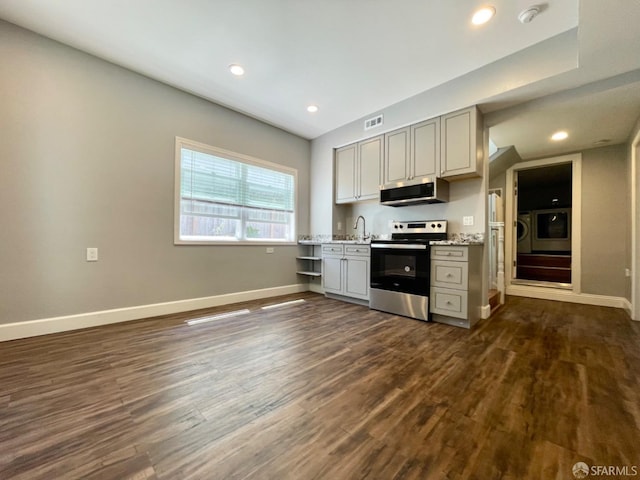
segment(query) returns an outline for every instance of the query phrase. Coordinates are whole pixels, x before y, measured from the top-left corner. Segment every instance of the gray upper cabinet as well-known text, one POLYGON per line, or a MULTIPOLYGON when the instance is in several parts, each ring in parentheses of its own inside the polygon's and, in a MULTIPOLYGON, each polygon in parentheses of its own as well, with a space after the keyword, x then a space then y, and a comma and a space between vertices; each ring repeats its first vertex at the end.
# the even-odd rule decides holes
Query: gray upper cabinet
POLYGON ((362 200, 375 199, 379 197, 380 179, 383 152, 384 136, 380 135, 336 150, 335 164, 336 182, 336 203, 348 203, 362 200))
POLYGON ((375 199, 379 197, 380 185, 380 171, 382 163, 384 137, 381 135, 362 141, 358 143, 359 151, 359 161, 358 163, 359 171, 355 178, 359 180, 359 187, 357 190, 357 200, 375 199))
POLYGON ((482 170, 484 154, 482 118, 478 108, 474 106, 402 128, 337 149, 335 154, 336 194, 336 203, 347 203, 378 198, 380 185, 390 185, 402 182, 417 183, 426 178, 442 177, 449 181, 482 176, 482 170))
POLYGON ((383 174, 383 185, 414 180, 418 181, 426 177, 434 177, 438 175, 440 160, 440 118, 435 118, 385 134, 385 152, 383 174))
POLYGON ((354 201, 355 197, 356 158, 357 152, 357 144, 352 144, 336 150, 335 159, 335 167, 336 177, 335 181, 336 195, 336 203, 345 203, 354 201))
POLYGON ((410 127, 406 127, 401 129, 386 133, 384 142, 385 146, 385 155, 383 165, 383 184, 402 182, 409 179, 410 175, 409 171, 410 167, 410 127))
POLYGON ((458 179, 481 176, 483 153, 483 140, 482 123, 479 112, 475 106, 441 116, 441 177, 449 179, 458 179))
POLYGON ((425 177, 436 177, 440 168, 440 118, 435 118, 411 126, 411 179, 421 179, 425 177))

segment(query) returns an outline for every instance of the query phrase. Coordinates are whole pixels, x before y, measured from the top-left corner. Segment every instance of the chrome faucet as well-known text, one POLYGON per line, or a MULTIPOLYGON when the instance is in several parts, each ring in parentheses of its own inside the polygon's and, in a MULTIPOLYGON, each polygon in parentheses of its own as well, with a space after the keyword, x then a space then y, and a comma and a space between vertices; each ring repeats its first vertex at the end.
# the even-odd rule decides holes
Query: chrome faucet
POLYGON ((366 240, 370 237, 366 234, 366 225, 365 218, 362 215, 358 216, 353 227, 356 231, 360 220, 362 218, 363 230, 362 240, 366 240))

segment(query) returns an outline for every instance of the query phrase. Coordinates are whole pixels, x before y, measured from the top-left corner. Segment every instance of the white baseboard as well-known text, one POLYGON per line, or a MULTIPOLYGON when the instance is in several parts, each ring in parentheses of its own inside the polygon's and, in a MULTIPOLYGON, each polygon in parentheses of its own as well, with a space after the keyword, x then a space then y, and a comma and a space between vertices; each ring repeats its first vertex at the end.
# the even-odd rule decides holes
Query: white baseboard
POLYGON ((310 287, 306 284, 294 284, 285 286, 255 290, 191 299, 93 312, 5 324, 0 325, 0 341, 5 341, 60 332, 140 319, 200 309, 294 293, 306 292, 310 287))
POLYGON ((631 301, 625 298, 623 300, 624 305, 624 309, 632 320, 636 321, 639 319, 634 319, 633 316, 633 310, 632 306, 631 301))
POLYGON ((488 304, 480 307, 480 318, 482 319, 488 319, 491 313, 491 306, 488 304))
POLYGON ((541 287, 518 285, 509 285, 506 289, 506 295, 522 296, 526 297, 575 303, 609 307, 620 308, 627 310, 628 305, 630 312, 630 303, 626 298, 582 293, 575 293, 569 290, 564 290, 541 287))
POLYGON ((323 294, 325 293, 324 290, 321 285, 314 283, 309 283, 308 288, 309 291, 316 293, 323 294))

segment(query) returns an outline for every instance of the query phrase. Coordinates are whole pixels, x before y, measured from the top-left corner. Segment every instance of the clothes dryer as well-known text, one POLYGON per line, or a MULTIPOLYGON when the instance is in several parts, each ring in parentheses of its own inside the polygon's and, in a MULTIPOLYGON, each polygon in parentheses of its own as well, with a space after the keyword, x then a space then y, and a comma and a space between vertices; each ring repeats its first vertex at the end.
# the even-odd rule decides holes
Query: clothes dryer
POLYGON ((531 223, 531 214, 528 212, 518 214, 517 227, 517 253, 531 253, 532 238, 531 223))

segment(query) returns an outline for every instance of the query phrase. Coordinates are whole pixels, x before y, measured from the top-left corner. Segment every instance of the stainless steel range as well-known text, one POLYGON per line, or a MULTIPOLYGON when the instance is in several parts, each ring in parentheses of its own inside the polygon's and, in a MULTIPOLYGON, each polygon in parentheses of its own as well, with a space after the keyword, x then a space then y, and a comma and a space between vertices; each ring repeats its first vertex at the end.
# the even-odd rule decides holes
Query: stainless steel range
POLYGON ((430 240, 447 240, 447 220, 424 221, 392 222, 391 240, 372 240, 371 245, 370 308, 427 321, 429 320, 430 260, 430 240))

